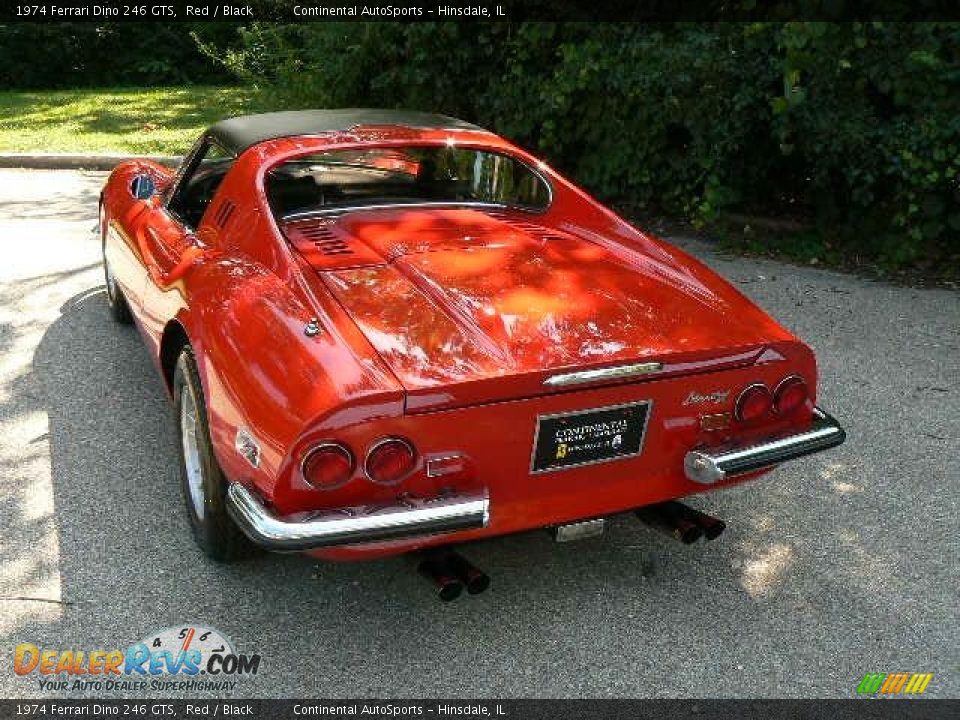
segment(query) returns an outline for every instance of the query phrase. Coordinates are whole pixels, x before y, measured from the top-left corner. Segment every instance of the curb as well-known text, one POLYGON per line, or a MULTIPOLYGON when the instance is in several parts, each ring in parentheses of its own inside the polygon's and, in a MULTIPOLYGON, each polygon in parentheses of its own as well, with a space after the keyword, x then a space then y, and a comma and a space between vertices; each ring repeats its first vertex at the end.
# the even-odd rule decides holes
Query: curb
POLYGON ((150 160, 164 165, 175 166, 181 162, 182 156, 109 154, 39 153, 0 153, 0 168, 49 169, 64 169, 111 170, 118 164, 126 160, 139 159, 150 160))

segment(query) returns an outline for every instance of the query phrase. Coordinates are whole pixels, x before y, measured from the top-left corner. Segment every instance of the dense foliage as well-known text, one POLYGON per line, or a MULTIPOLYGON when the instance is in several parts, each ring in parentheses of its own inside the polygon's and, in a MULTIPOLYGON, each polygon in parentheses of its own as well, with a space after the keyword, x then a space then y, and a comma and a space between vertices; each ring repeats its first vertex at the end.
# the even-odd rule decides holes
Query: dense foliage
POLYGON ((236 31, 228 25, 198 24, 64 22, 0 24, 0 89, 61 89, 102 86, 210 84, 229 80, 229 76, 222 66, 199 51, 191 32, 211 41, 224 41, 236 31))
POLYGON ((650 24, 579 23, 461 24, 266 23, 249 25, 64 23, 0 25, 0 88, 48 88, 242 81, 261 89, 258 105, 272 107, 399 106, 444 112, 477 122, 532 148, 602 199, 726 228, 763 246, 779 241, 768 233, 742 235, 744 224, 760 216, 791 220, 781 227, 806 228, 778 242, 799 257, 820 256, 832 261, 960 271, 960 23, 786 23, 650 24))
POLYGON ((252 25, 227 44, 205 43, 205 50, 241 78, 261 86, 278 106, 402 106, 446 112, 483 124, 536 149, 600 197, 711 222, 734 213, 786 217, 812 230, 790 238, 799 255, 830 254, 834 260, 874 262, 887 267, 960 263, 960 25, 947 23, 808 23, 694 25, 552 24, 488 25, 372 24, 252 25))

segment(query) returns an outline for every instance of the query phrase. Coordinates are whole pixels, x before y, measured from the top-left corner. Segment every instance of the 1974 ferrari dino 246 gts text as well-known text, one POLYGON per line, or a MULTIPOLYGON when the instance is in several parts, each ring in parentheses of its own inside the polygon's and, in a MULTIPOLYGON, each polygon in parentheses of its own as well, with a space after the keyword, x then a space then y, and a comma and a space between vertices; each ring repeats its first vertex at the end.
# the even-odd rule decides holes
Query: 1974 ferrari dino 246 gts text
POLYGON ((449 117, 408 111, 331 110, 274 113, 224 120, 204 133, 175 173, 146 159, 124 162, 113 171, 101 195, 100 220, 108 303, 115 320, 135 321, 175 403, 183 490, 190 522, 201 549, 218 560, 233 558, 251 545, 350 560, 424 549, 424 570, 441 584, 444 598, 485 587, 487 578, 447 546, 496 535, 549 527, 561 541, 598 533, 606 516, 633 509, 644 521, 685 541, 718 534, 724 524, 675 500, 756 477, 783 461, 838 445, 845 437, 837 422, 815 405, 817 372, 812 350, 705 266, 671 245, 633 227, 532 156, 489 131, 449 117))

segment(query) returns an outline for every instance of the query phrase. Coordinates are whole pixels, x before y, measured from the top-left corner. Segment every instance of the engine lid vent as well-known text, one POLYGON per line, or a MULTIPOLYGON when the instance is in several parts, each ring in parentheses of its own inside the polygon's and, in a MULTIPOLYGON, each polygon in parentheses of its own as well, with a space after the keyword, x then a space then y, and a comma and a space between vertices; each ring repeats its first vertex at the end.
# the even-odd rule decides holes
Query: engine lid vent
POLYGON ((537 240, 544 242, 561 240, 564 238, 560 234, 543 226, 520 219, 506 212, 493 210, 486 213, 491 217, 537 240))
POLYGON ((303 238, 312 241, 317 251, 325 255, 331 256, 338 255, 353 255, 353 250, 344 240, 337 236, 329 226, 320 224, 304 227, 300 231, 303 238))
POLYGON ((328 270, 382 264, 385 260, 366 244, 347 234, 339 232, 333 227, 331 222, 319 219, 289 223, 282 227, 287 238, 316 270, 328 270))
POLYGON ((335 238, 327 241, 315 241, 315 245, 320 253, 328 256, 339 255, 350 255, 354 254, 352 249, 345 243, 341 240, 335 238))

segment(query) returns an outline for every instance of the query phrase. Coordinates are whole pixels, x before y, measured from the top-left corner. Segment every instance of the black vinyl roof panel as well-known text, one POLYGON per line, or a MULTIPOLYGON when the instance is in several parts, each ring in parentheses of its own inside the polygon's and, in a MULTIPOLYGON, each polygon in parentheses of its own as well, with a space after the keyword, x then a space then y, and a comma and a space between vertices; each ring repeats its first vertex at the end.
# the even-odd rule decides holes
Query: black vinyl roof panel
POLYGON ((208 132, 225 148, 237 154, 261 142, 280 138, 334 132, 345 132, 359 126, 397 126, 423 129, 484 131, 482 128, 458 119, 438 114, 404 110, 366 109, 332 109, 328 110, 305 110, 276 112, 244 116, 223 120, 213 125, 208 132))

